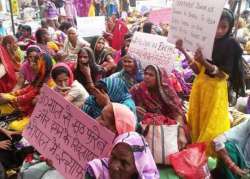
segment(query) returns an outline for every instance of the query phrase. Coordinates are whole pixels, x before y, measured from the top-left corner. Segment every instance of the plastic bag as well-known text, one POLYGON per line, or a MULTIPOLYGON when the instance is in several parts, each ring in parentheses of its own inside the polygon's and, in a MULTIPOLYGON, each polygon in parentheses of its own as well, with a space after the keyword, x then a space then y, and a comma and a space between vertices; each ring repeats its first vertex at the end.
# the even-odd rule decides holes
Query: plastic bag
POLYGON ((207 146, 203 143, 196 143, 198 144, 193 144, 188 146, 187 148, 180 152, 169 156, 170 163, 171 163, 173 167, 176 172, 177 173, 185 179, 204 179, 209 177, 210 175, 207 164, 206 147, 207 146))

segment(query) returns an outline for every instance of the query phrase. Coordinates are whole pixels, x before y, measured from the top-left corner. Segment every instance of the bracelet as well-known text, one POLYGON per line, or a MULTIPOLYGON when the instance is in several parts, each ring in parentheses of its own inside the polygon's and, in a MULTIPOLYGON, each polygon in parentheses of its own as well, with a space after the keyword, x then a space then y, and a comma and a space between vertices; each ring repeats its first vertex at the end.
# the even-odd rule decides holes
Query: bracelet
POLYGON ((216 75, 219 71, 218 67, 215 65, 213 65, 213 69, 214 68, 212 72, 211 73, 212 75, 216 75))
POLYGON ((189 66, 193 65, 195 62, 196 61, 192 60, 188 62, 189 66))

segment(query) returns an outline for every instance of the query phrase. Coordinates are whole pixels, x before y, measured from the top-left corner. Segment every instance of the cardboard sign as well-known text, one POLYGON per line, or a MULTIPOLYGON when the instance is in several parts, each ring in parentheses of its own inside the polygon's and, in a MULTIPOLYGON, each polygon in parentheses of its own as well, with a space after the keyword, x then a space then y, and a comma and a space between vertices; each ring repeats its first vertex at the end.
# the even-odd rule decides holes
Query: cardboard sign
POLYGON ((52 161, 55 168, 67 179, 84 179, 86 163, 96 158, 106 157, 110 151, 113 139, 114 139, 115 135, 107 129, 101 125, 67 101, 59 94, 45 86, 41 90, 40 96, 30 120, 29 124, 23 132, 23 136, 44 156, 52 161))
POLYGON ((106 29, 105 24, 105 17, 103 16, 96 16, 92 17, 77 17, 77 26, 80 38, 81 37, 86 37, 97 36, 101 36, 106 29))
POLYGON ((151 11, 149 17, 149 21, 153 22, 154 24, 159 25, 161 23, 165 24, 169 24, 171 20, 172 9, 170 8, 165 8, 163 9, 151 11))
POLYGON ((137 31, 134 35, 132 40, 130 44, 129 51, 130 54, 135 54, 140 59, 143 66, 145 67, 148 65, 157 65, 163 67, 169 72, 174 68, 174 64, 176 57, 176 50, 174 45, 170 44, 167 40, 167 38, 162 36, 144 33, 138 32, 137 31))
POLYGON ((223 8, 225 4, 225 0, 211 0, 207 1, 201 0, 174 0, 173 3, 172 19, 170 27, 169 37, 169 41, 175 44, 176 40, 182 39, 184 43, 184 47, 194 52, 199 48, 202 48, 203 56, 208 59, 211 59, 214 41, 217 28, 223 8))

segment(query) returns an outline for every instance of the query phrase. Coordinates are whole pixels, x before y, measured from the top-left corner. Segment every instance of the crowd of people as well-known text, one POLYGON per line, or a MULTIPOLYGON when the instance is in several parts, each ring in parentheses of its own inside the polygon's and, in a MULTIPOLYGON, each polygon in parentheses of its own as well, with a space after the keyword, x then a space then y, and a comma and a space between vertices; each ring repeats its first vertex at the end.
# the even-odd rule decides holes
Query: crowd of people
MULTIPOLYGON (((250 120, 242 120, 235 124, 235 119, 230 118, 230 89, 235 92, 236 96, 246 96, 245 89, 244 69, 242 58, 243 52, 242 45, 231 36, 235 23, 234 15, 230 10, 224 9, 218 25, 213 50, 212 61, 205 59, 200 48, 191 53, 184 48, 182 39, 178 40, 175 45, 179 52, 178 60, 180 68, 168 73, 165 68, 152 64, 143 68, 140 58, 135 54, 129 54, 129 48, 134 32, 139 31, 152 34, 167 36, 167 25, 162 24, 157 26, 147 20, 147 12, 141 15, 131 13, 127 19, 117 17, 117 14, 109 16, 106 21, 106 31, 102 35, 83 39, 79 36, 73 18, 58 21, 58 17, 42 19, 41 25, 33 35, 31 26, 21 24, 15 36, 9 35, 1 36, 0 57, 0 179, 18 177, 24 179, 64 178, 53 166, 53 162, 42 155, 22 136, 22 132, 28 124, 32 113, 39 98, 41 88, 45 85, 57 92, 65 99, 115 134, 115 138, 109 158, 97 158, 89 162, 84 175, 86 179, 137 179, 178 178, 185 177, 171 166, 171 162, 158 162, 155 157, 155 151, 166 145, 148 145, 147 135, 150 126, 177 125, 176 137, 178 152, 185 151, 190 144, 202 143, 206 146, 205 150, 206 158, 211 157, 215 158, 217 165, 204 173, 203 178, 215 178, 239 179, 244 176, 249 178, 250 160, 250 120)), ((153 135, 153 140, 165 140, 163 135, 163 139, 159 136, 153 135)), ((81 10, 81 6, 76 6, 81 10)))

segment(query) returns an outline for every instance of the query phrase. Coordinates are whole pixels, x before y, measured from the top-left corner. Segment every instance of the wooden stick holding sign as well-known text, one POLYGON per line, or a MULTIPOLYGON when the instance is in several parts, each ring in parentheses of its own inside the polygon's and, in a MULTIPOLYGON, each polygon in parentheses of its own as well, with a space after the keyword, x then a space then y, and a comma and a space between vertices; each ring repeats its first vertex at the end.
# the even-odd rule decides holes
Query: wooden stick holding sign
POLYGON ((29 124, 23 132, 23 136, 44 156, 52 161, 55 168, 67 179, 80 179, 84 178, 85 171, 85 167, 88 161, 90 161, 96 158, 107 157, 110 151, 115 135, 107 129, 101 125, 67 101, 59 94, 45 86, 41 89, 41 93, 37 104, 31 117, 29 124))
POLYGON ((187 0, 174 0, 173 3, 172 19, 170 27, 169 37, 168 40, 174 44, 178 39, 182 39, 184 43, 184 47, 194 52, 197 48, 201 48, 203 53, 204 57, 211 60, 214 41, 215 36, 217 28, 223 8, 225 4, 225 0, 191 0, 193 1, 187 0))

